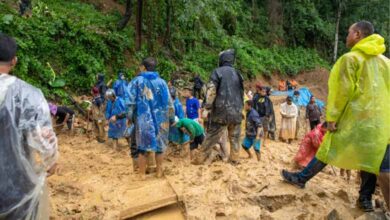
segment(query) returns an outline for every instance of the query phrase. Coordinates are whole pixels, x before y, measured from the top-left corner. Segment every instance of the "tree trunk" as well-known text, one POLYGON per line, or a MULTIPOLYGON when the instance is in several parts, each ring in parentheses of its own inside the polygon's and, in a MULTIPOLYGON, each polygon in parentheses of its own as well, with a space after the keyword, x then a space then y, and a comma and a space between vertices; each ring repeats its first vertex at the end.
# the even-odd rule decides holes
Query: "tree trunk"
POLYGON ((125 13, 123 17, 118 24, 118 29, 123 30, 121 29, 125 28, 130 19, 132 15, 132 0, 127 0, 126 3, 126 9, 125 13))
POLYGON ((171 46, 171 23, 172 17, 171 19, 172 9, 172 5, 171 0, 165 0, 166 4, 166 26, 165 35, 164 44, 170 48, 171 46))
POLYGON ((137 3, 137 9, 136 26, 136 36, 135 41, 136 39, 135 46, 136 44, 136 49, 138 52, 141 48, 142 42, 142 18, 143 4, 143 0, 138 0, 137 3))
POLYGON ((333 61, 335 62, 337 59, 338 46, 339 36, 339 25, 341 17, 342 6, 341 3, 342 5, 342 0, 339 0, 338 3, 339 3, 338 6, 337 18, 336 25, 335 37, 334 54, 333 61))
POLYGON ((257 0, 252 0, 252 19, 254 22, 257 21, 258 17, 257 2, 257 0))

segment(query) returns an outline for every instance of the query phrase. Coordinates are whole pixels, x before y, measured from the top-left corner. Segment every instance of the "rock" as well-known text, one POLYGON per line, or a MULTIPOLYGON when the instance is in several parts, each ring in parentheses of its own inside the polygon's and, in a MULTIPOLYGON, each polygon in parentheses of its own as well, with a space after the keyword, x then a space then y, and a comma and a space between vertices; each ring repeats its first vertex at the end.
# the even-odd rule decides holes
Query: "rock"
POLYGON ((352 215, 344 205, 337 205, 336 203, 336 207, 338 208, 333 208, 325 218, 327 220, 345 220, 354 219, 353 215, 352 215))
POLYGON ((334 209, 327 215, 326 219, 329 220, 342 220, 340 217, 340 216, 337 210, 335 209, 334 209))
POLYGON ((349 195, 348 194, 345 190, 341 189, 336 193, 336 197, 337 196, 343 200, 348 203, 350 203, 349 195))
POLYGON ((358 220, 386 220, 386 217, 384 213, 382 212, 373 212, 369 213, 365 213, 359 217, 355 219, 358 220))

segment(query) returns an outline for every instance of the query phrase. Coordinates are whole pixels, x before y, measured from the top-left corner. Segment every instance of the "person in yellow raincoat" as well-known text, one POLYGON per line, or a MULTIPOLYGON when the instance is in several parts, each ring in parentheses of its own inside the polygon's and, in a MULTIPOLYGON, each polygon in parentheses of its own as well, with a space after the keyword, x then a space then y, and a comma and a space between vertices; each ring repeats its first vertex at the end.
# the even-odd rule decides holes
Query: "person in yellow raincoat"
POLYGON ((386 50, 383 37, 374 33, 374 27, 370 22, 362 21, 351 25, 347 39, 347 46, 353 49, 338 59, 331 72, 328 85, 329 90, 326 119, 328 123, 328 132, 314 159, 308 164, 307 168, 298 173, 293 173, 283 170, 282 175, 285 181, 299 186, 303 188, 306 182, 312 178, 328 164, 347 169, 362 170, 362 179, 361 192, 358 202, 359 206, 366 211, 372 211, 371 197, 374 190, 376 180, 372 181, 380 172, 379 180, 386 202, 389 208, 390 156, 389 150, 390 130, 390 60, 382 55, 386 50))

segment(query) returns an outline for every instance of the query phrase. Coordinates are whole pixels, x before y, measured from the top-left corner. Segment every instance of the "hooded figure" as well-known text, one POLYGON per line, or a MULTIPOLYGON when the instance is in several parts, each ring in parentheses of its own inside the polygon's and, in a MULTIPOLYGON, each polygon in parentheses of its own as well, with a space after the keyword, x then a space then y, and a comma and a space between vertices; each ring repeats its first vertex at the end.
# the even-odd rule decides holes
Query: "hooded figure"
POLYGON ((163 153, 168 145, 169 125, 170 119, 174 119, 174 108, 170 93, 167 84, 159 75, 155 70, 157 65, 157 59, 150 57, 143 60, 140 66, 141 73, 130 82, 127 91, 129 92, 128 119, 134 122, 135 126, 135 137, 137 146, 138 160, 140 178, 145 180, 146 166, 146 153, 155 152, 156 168, 157 177, 163 177, 163 171, 162 167, 163 157, 163 153))
POLYGON ((326 121, 337 122, 337 131, 327 134, 322 145, 317 154, 318 159, 325 163, 337 166, 346 169, 362 170, 373 173, 378 174, 380 166, 384 157, 387 145, 390 139, 390 63, 389 59, 382 55, 385 51, 384 38, 376 34, 372 34, 358 42, 349 52, 338 59, 331 72, 328 85, 329 91, 327 104, 326 121))
MULTIPOLYGON (((109 123, 108 137, 113 139, 116 141, 120 138, 122 138, 125 130, 126 130, 126 112, 125 105, 123 99, 116 97, 114 90, 110 89, 108 89, 106 93, 107 103, 105 116, 109 123)), ((113 147, 116 148, 116 146, 113 147)))
MULTIPOLYGON (((227 129, 230 142, 231 150, 230 159, 233 163, 238 162, 238 156, 240 148, 240 139, 242 114, 244 99, 244 93, 243 78, 241 75, 233 66, 235 59, 235 54, 234 50, 230 49, 220 53, 219 58, 219 67, 214 70, 210 78, 207 91, 205 109, 210 112, 209 121, 210 121, 210 125, 206 139, 203 144, 203 150, 206 151, 204 156, 208 158, 207 162, 209 163, 214 159, 215 153, 211 148, 217 144, 225 129, 227 129)), ((205 160, 203 158, 199 160, 205 160)))
POLYGON ((38 205, 43 195, 46 179, 48 169, 54 165, 57 158, 57 141, 52 127, 49 107, 41 91, 13 76, 4 74, 0 74, 0 132, 1 136, 0 143, 0 219, 41 219, 42 217, 38 212, 38 205), (36 155, 40 156, 40 163, 35 162, 36 155))
POLYGON ((99 73, 97 76, 97 84, 96 82, 95 86, 99 91, 100 96, 102 101, 104 102, 105 98, 105 95, 106 91, 108 88, 105 82, 105 77, 103 73, 99 73))
POLYGON ((351 51, 340 57, 332 69, 328 83, 329 91, 327 104, 326 119, 328 126, 328 131, 317 153, 304 170, 297 172, 282 171, 282 176, 284 180, 292 184, 302 187, 329 164, 345 169, 360 170, 361 182, 361 187, 359 192, 358 207, 367 212, 374 211, 372 204, 372 195, 375 190, 377 179, 382 190, 388 209, 390 209, 390 133, 390 62, 388 58, 382 55, 385 51, 384 38, 374 33, 374 26, 369 21, 360 21, 350 26, 346 42, 351 51))
POLYGON ((130 97, 130 106, 128 118, 136 118, 135 124, 136 138, 138 149, 142 151, 152 151, 161 153, 164 152, 168 142, 169 122, 169 110, 174 111, 173 103, 167 85, 164 80, 162 80, 157 72, 143 72, 132 80, 129 85, 130 97))
POLYGON ((128 85, 127 80, 126 82, 124 74, 123 72, 119 72, 118 74, 118 78, 113 85, 113 88, 115 92, 116 96, 122 99, 126 102, 128 101, 127 93, 125 92, 128 85))

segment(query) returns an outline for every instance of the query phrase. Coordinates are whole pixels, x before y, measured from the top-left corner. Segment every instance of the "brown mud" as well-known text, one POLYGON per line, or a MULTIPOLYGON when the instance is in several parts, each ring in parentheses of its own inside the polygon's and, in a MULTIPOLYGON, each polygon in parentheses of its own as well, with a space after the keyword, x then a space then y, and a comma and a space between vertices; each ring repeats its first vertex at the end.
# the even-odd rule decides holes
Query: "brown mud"
MULTIPOLYGON (((356 172, 353 172, 352 179, 348 182, 338 175, 339 171, 336 167, 337 177, 331 167, 327 168, 307 184, 305 189, 300 189, 282 182, 280 175, 281 169, 295 169, 292 160, 298 148, 298 141, 288 144, 276 141, 270 141, 268 145, 261 147, 262 161, 258 162, 254 159, 245 159, 245 152, 241 152, 241 164, 236 166, 220 161, 207 166, 200 166, 190 165, 189 161, 177 156, 168 156, 164 162, 166 178, 184 200, 179 206, 172 206, 139 216, 135 219, 268 219, 322 219, 335 209, 341 219, 354 219, 364 214, 355 207, 359 189, 356 172)), ((128 191, 150 184, 157 184, 162 180, 154 178, 154 174, 148 175, 146 181, 139 181, 132 169, 132 161, 128 154, 128 149, 126 141, 120 140, 121 150, 115 151, 110 148, 110 142, 102 144, 84 134, 76 134, 72 135, 62 134, 58 136, 60 154, 59 163, 60 169, 59 174, 49 178, 51 202, 52 219, 118 219, 120 212, 130 206, 129 199, 126 195, 128 191)), ((311 82, 318 80, 322 82, 314 73, 308 73, 297 78, 298 82, 303 82, 311 88, 319 86, 319 90, 312 90, 316 96, 321 96, 323 84, 313 86, 311 82)), ((275 104, 275 110, 278 125, 280 123, 279 106, 275 104)), ((300 130, 300 137, 304 134, 306 126, 300 130)), ((280 103, 280 98, 274 98, 275 103, 280 103)), ((382 199, 378 192, 374 197, 382 199)), ((86 127, 81 122, 78 127, 86 127)))

